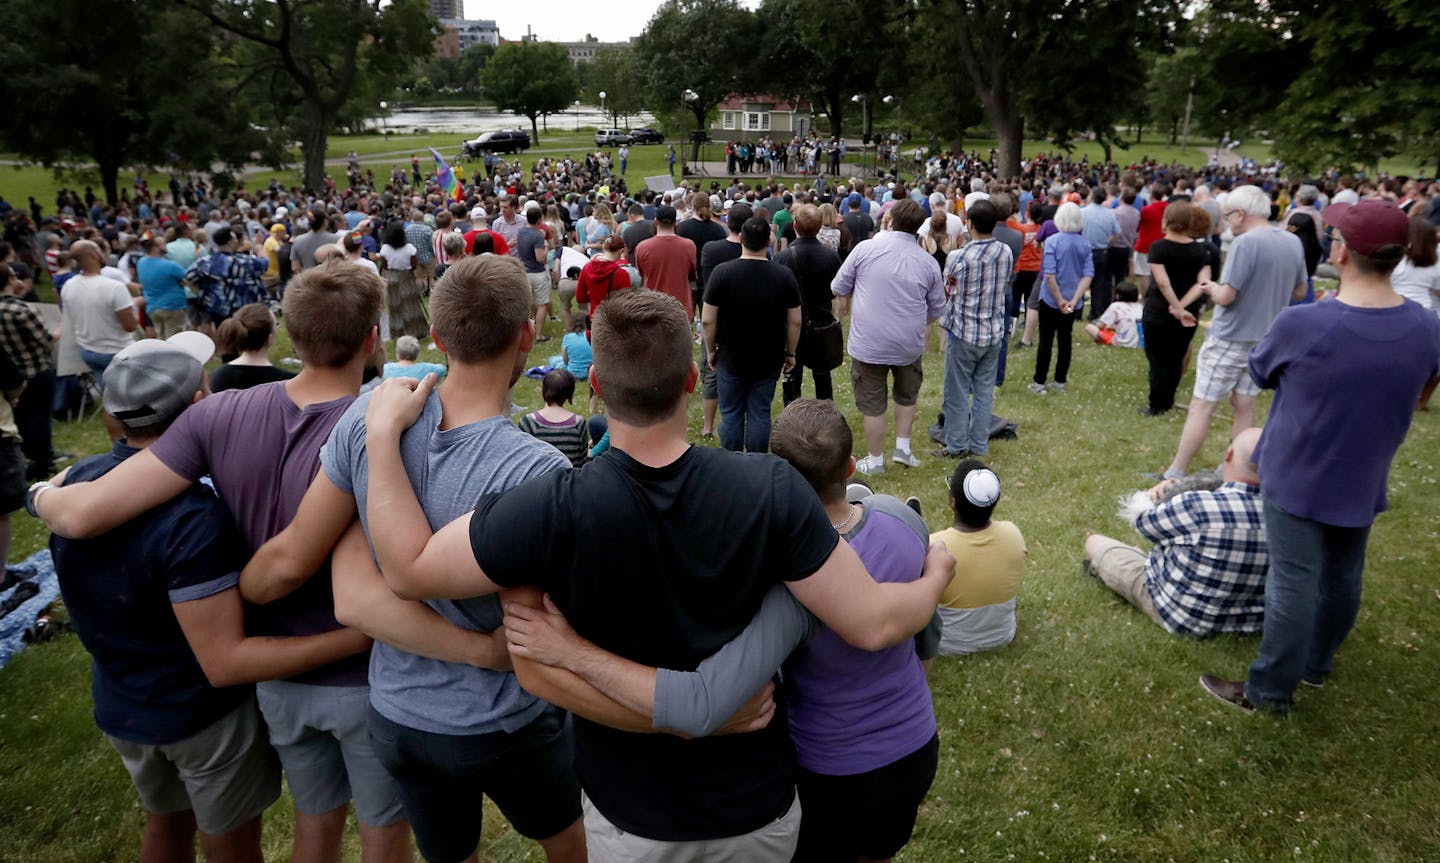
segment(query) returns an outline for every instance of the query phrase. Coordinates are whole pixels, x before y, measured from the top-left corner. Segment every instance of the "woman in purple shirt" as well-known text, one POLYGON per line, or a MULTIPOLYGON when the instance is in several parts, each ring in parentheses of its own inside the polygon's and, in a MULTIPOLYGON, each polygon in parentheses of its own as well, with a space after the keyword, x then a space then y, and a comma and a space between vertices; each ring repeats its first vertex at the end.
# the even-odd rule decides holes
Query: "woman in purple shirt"
POLYGON ((1093 259, 1088 242, 1080 235, 1083 219, 1079 206, 1068 201, 1058 209, 1053 222, 1058 232, 1044 243, 1039 331, 1034 379, 1029 386, 1030 391, 1038 395, 1045 395, 1053 343, 1058 335, 1059 344, 1054 383, 1050 388, 1061 393, 1065 389, 1071 356, 1073 326, 1082 309, 1084 298, 1094 274, 1093 259))

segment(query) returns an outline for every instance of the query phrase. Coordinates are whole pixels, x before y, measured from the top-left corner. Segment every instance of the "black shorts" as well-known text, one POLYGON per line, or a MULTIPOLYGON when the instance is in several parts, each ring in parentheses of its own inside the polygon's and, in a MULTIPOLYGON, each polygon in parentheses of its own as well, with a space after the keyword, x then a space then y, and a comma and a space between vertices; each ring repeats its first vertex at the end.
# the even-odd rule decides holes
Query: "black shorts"
POLYGON ((828 776, 797 768, 797 786, 802 808, 801 830, 794 863, 828 863, 839 860, 852 861, 862 856, 871 859, 893 858, 908 842, 912 834, 918 811, 935 777, 938 763, 939 735, 918 750, 890 764, 866 773, 844 776, 828 776))
POLYGON ((4 437, 0 442, 0 514, 8 514, 24 508, 28 488, 26 482, 27 462, 19 442, 4 437))
POLYGON ((566 712, 550 707, 530 724, 515 732, 462 736, 429 733, 398 725, 370 709, 370 732, 378 757, 396 781, 421 854, 432 863, 463 860, 477 849, 481 835, 483 796, 488 795, 519 834, 538 841, 557 835, 581 817, 580 787, 573 768, 573 740, 566 712))

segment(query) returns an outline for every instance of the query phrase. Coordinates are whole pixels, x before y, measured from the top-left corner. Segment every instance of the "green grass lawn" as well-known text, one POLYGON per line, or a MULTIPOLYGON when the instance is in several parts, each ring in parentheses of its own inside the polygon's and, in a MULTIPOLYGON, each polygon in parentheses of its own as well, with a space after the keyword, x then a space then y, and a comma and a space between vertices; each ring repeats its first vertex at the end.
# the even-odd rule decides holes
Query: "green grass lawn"
MULTIPOLYGON (((1435 740, 1440 729, 1440 644, 1429 641, 1440 628, 1437 466, 1440 417, 1420 413, 1393 466, 1390 512, 1380 517, 1371 539, 1365 604, 1328 687, 1303 691, 1290 719, 1243 715, 1201 693, 1195 678, 1204 671, 1240 676, 1257 652, 1259 637, 1223 637, 1199 642, 1168 635, 1076 567, 1087 531, 1133 536, 1114 514, 1117 495, 1145 485, 1139 473, 1165 465, 1178 438, 1184 414, 1154 419, 1136 416, 1144 402, 1145 364, 1141 352, 1087 345, 1078 335, 1069 393, 1040 398, 1024 390, 1035 354, 1019 353, 996 403, 997 412, 1019 424, 1019 440, 996 442, 990 460, 1005 487, 997 516, 1019 524, 1032 555, 1019 601, 1019 632, 1013 645, 988 655, 938 661, 930 676, 942 738, 941 768, 903 861, 1010 860, 1433 862, 1440 847, 1440 771, 1435 740)), ((0 860, 48 863, 133 859, 142 817, 127 776, 91 722, 87 658, 73 636, 28 649, 0 673, 0 807, 0 860)), ((943 479, 954 463, 928 457, 924 431, 940 408, 941 354, 927 353, 917 445, 924 464, 913 471, 892 466, 874 483, 881 492, 920 497, 933 530, 948 523, 943 479)), ((544 857, 488 806, 482 860, 539 861, 544 857)), ((275 805, 265 820, 266 859, 287 860, 292 823, 288 798, 275 805)), ((86 454, 106 445, 98 422, 59 425, 60 448, 86 454)), ((15 559, 41 547, 45 537, 38 523, 21 513, 16 518, 15 559)), ((1218 417, 1198 464, 1215 464, 1223 453, 1225 428, 1218 417)), ((848 375, 837 372, 836 398, 860 436, 848 375)), ((538 383, 522 378, 516 401, 539 408, 538 383)), ((532 352, 536 364, 557 349, 553 341, 532 352)), ((691 408, 691 434, 699 430, 699 399, 691 408)), ((345 860, 360 859, 351 830, 345 860)))

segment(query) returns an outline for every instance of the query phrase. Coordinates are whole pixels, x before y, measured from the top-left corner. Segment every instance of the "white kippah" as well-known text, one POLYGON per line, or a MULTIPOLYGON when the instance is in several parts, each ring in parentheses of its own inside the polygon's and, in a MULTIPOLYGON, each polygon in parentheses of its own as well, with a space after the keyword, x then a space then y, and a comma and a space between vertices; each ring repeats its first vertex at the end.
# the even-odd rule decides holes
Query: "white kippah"
POLYGON ((963 490, 965 497, 971 504, 982 508, 994 505, 998 500, 1000 493, 1000 483, 996 474, 987 468, 972 471, 966 475, 963 481, 963 490))

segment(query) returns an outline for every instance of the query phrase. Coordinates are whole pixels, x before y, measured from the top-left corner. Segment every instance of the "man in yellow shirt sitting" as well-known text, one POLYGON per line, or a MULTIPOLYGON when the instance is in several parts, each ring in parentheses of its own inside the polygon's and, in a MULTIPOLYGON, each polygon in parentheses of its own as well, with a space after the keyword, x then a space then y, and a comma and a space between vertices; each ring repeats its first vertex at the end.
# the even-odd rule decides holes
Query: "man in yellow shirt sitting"
POLYGON ((1016 632, 1016 597, 1024 573, 1028 551, 1020 529, 1011 521, 992 521, 991 517, 1000 497, 1000 483, 996 474, 976 458, 961 459, 948 483, 954 519, 953 526, 932 535, 930 539, 942 541, 956 560, 955 573, 941 599, 939 610, 943 628, 939 651, 941 655, 963 655, 1003 647, 1012 641, 1016 632))

